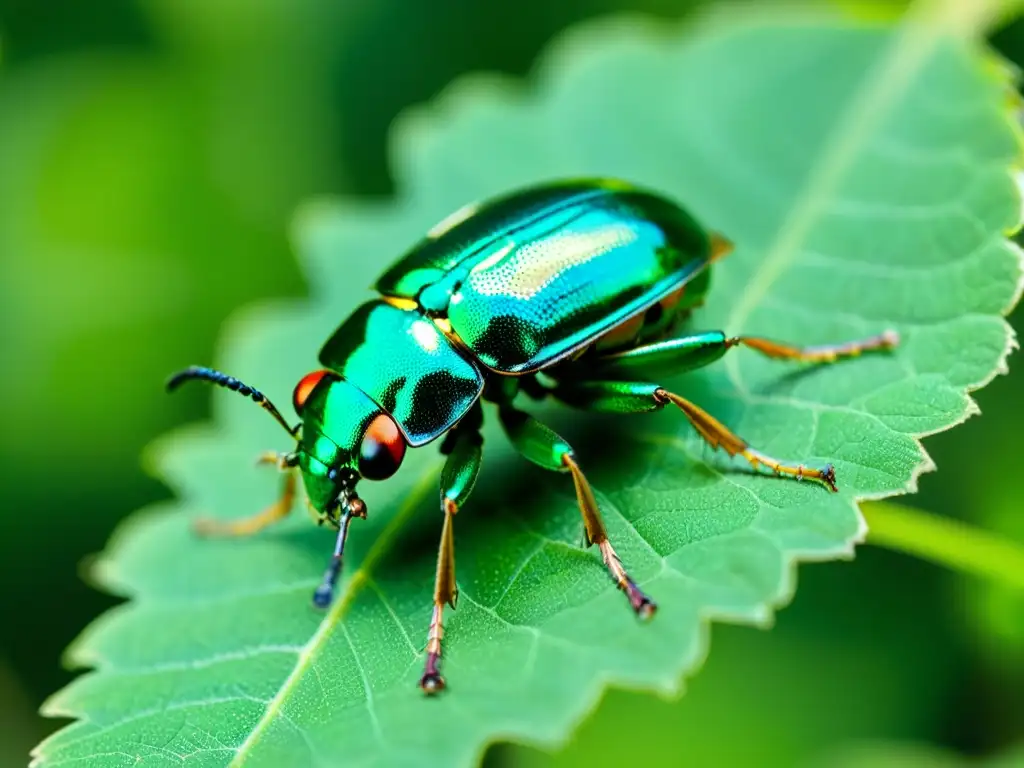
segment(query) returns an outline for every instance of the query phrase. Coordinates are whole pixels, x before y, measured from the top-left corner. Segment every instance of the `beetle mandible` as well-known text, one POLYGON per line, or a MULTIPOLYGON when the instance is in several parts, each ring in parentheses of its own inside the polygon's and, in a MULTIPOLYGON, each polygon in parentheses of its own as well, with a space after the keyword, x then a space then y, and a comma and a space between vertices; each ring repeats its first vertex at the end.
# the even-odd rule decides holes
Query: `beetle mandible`
POLYGON ((301 422, 293 428, 263 393, 219 371, 194 366, 171 377, 170 390, 189 379, 205 380, 250 397, 272 415, 298 443, 293 451, 260 456, 286 473, 281 498, 257 516, 229 522, 198 521, 198 529, 205 534, 249 535, 289 514, 300 473, 309 501, 321 520, 338 529, 333 556, 313 599, 318 608, 329 606, 339 575, 350 521, 367 513, 355 489, 359 479, 384 480, 397 472, 407 449, 438 440, 446 460, 441 476, 442 529, 421 689, 433 694, 446 686, 440 670, 444 606, 456 604, 453 519, 471 494, 481 463, 482 399, 495 403, 504 430, 519 453, 544 469, 569 474, 574 484, 588 547, 595 544, 610 575, 639 617, 649 618, 657 607, 629 575, 609 540, 596 500, 572 447, 555 432, 516 406, 516 394, 549 397, 588 411, 623 414, 648 412, 675 405, 708 444, 782 475, 813 479, 836 491, 834 468, 787 464, 758 451, 699 406, 652 381, 656 369, 680 371, 708 365, 739 344, 772 358, 818 363, 897 345, 894 331, 843 344, 804 348, 753 336, 728 336, 720 330, 673 336, 679 321, 705 300, 711 264, 733 248, 727 239, 704 228, 685 210, 659 194, 613 179, 561 181, 533 187, 462 209, 440 223, 377 280, 379 296, 356 309, 320 349, 318 369, 300 379, 292 403, 301 422))

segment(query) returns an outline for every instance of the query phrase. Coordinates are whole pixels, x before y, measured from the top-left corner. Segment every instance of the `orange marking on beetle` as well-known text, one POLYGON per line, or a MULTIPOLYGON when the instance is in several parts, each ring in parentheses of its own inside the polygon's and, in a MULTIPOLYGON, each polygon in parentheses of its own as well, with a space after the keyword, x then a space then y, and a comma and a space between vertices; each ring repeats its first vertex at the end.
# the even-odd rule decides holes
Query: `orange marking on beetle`
POLYGON ((686 284, 664 297, 660 302, 662 309, 667 312, 673 310, 680 302, 686 290, 686 284))
POLYGON ((645 315, 641 312, 633 315, 608 331, 597 340, 596 345, 598 349, 605 350, 621 346, 635 339, 644 324, 645 315))
POLYGON ((417 309, 419 305, 416 300, 402 297, 388 296, 383 296, 382 300, 388 304, 404 311, 409 311, 417 309))
POLYGON ((709 263, 713 263, 732 252, 735 246, 732 241, 719 233, 711 233, 710 238, 710 258, 709 263))
POLYGON ((337 376, 331 371, 322 369, 310 373, 303 377, 296 386, 293 395, 293 405, 296 413, 301 413, 310 396, 318 384, 322 381, 325 376, 332 375, 337 376))

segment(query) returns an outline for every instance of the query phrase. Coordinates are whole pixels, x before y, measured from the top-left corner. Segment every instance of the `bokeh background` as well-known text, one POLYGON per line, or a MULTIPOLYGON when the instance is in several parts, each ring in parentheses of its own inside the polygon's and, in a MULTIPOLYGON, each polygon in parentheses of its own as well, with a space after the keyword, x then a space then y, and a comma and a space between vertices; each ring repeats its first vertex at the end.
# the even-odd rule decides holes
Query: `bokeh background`
MULTIPOLYGON (((428 99, 463 72, 485 70, 524 75, 547 42, 572 23, 623 11, 675 20, 695 11, 696 0, 518 0, 514 3, 429 0, 0 0, 0 576, 0 766, 25 765, 29 748, 58 724, 35 715, 40 702, 72 677, 59 664, 61 652, 88 621, 115 602, 82 580, 83 560, 101 548, 120 519, 169 492, 141 469, 140 452, 149 441, 171 427, 208 416, 208 390, 196 387, 170 399, 161 391, 165 374, 185 364, 215 360, 219 326, 240 305, 305 293, 289 238, 291 213, 309 195, 383 196, 391 192, 386 145, 388 124, 406 107, 428 99)), ((854 563, 804 566, 795 603, 781 613, 773 632, 716 626, 710 660, 677 704, 621 692, 611 694, 564 752, 552 757, 525 748, 497 747, 487 758, 492 764, 569 766, 627 760, 641 741, 656 765, 832 765, 843 756, 907 764, 899 750, 918 743, 973 756, 991 755, 1024 740, 1024 600, 1017 594, 886 551, 864 547, 854 563)), ((983 416, 925 443, 942 471, 925 476, 911 504, 1024 539, 1020 447, 1024 433, 1023 372, 996 381, 978 396, 983 416)), ((1015 23, 996 32, 991 42, 1013 61, 1024 62, 1024 26, 1015 23)))

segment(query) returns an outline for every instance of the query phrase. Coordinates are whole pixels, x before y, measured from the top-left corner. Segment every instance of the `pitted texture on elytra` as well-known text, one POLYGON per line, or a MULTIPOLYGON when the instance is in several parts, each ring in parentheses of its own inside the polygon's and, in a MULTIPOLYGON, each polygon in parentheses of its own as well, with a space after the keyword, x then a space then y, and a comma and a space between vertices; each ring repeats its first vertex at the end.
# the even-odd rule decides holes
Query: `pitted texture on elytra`
POLYGON ((578 204, 588 199, 604 195, 619 187, 615 182, 605 182, 597 186, 593 181, 535 184, 526 192, 508 192, 493 199, 461 205, 431 228, 427 235, 403 256, 395 261, 376 281, 375 288, 383 294, 414 299, 424 287, 441 279, 459 265, 471 260, 496 240, 515 236, 518 229, 532 224, 539 218, 552 216, 561 208, 578 204))
POLYGON ((537 219, 534 224, 493 242, 453 295, 448 314, 453 330, 486 366, 502 372, 534 371, 575 351, 676 288, 706 264, 710 254, 708 235, 684 212, 653 196, 626 191, 589 199, 560 209, 555 214, 537 219))
MULTIPOLYGON (((470 765, 495 737, 557 745, 593 704, 605 682, 674 692, 703 655, 701 622, 709 616, 763 622, 792 591, 792 562, 847 554, 862 528, 851 499, 906 490, 928 460, 915 437, 954 425, 972 408, 965 391, 981 385, 1004 363, 1010 332, 1000 316, 1014 302, 1021 264, 1003 233, 1017 225, 1020 203, 1009 172, 1019 161, 1017 135, 1005 112, 1007 82, 950 37, 971 31, 955 18, 939 32, 920 25, 905 39, 884 28, 845 29, 811 24, 740 28, 697 39, 604 32, 562 48, 531 100, 462 89, 436 115, 405 126, 396 143, 402 206, 322 211, 302 227, 302 244, 319 301, 299 320, 290 312, 240 328, 222 366, 269 393, 287 392, 310 366, 309 349, 361 298, 387 255, 401 253, 427 228, 463 203, 560 175, 615 174, 665 192, 736 242, 738 250, 716 266, 714 286, 694 325, 814 344, 858 337, 894 327, 905 341, 898 351, 806 373, 738 351, 679 382, 688 395, 755 445, 780 457, 835 462, 841 493, 750 474, 706 450, 677 414, 641 415, 575 445, 622 559, 661 606, 655 621, 639 626, 593 553, 579 549, 580 520, 569 482, 502 455, 504 440, 489 424, 481 481, 455 522, 460 603, 446 627, 447 695, 425 703, 415 690, 430 611, 434 543, 441 526, 437 493, 440 464, 432 451, 411 451, 402 470, 388 483, 366 484, 369 519, 353 525, 340 601, 324 618, 307 605, 332 539, 300 518, 249 542, 195 542, 186 531, 187 518, 203 512, 235 517, 260 508, 275 493, 275 479, 246 468, 254 452, 281 439, 280 429, 238 397, 217 400, 222 430, 174 443, 162 456, 163 473, 188 501, 171 514, 132 521, 102 562, 100 577, 135 601, 92 626, 73 655, 100 668, 51 700, 48 711, 85 718, 52 737, 39 751, 45 768, 187 764, 211 766, 470 765)), ((947 2, 951 16, 981 4, 947 2)))

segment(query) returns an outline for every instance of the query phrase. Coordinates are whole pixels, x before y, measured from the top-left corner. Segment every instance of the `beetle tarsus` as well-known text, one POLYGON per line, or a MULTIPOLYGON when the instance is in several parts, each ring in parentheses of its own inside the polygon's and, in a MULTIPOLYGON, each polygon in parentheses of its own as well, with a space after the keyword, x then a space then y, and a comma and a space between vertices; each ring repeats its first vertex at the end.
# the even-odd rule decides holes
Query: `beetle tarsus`
POLYGON ((829 463, 821 471, 821 478, 829 487, 834 492, 838 492, 838 487, 837 489, 835 470, 833 464, 829 463))
MULTIPOLYGON (((834 465, 828 464, 821 470, 808 467, 802 464, 795 466, 784 464, 773 458, 748 447, 736 452, 748 461, 756 471, 760 466, 765 466, 779 476, 790 476, 798 481, 811 480, 817 481, 824 485, 833 492, 837 492, 834 465)), ((729 455, 737 455, 731 451, 729 455)))
POLYGON ((418 684, 425 694, 430 695, 435 695, 446 689, 446 682, 444 678, 440 673, 438 668, 440 658, 439 654, 428 654, 426 665, 426 669, 418 684))
POLYGON ((334 590, 340 574, 343 559, 339 556, 334 556, 325 573, 322 582, 315 590, 313 596, 313 602, 315 607, 322 609, 329 607, 333 599, 334 590))
POLYGON ((634 610, 640 619, 646 621, 652 619, 657 610, 657 604, 647 596, 640 592, 640 599, 638 604, 634 603, 634 610))
POLYGON ((441 655, 441 644, 443 636, 443 623, 442 619, 443 605, 435 603, 432 616, 426 649, 427 652, 424 673, 420 680, 419 685, 426 694, 431 695, 439 692, 445 688, 445 681, 439 670, 441 655))
POLYGON ((671 403, 681 410, 701 437, 714 448, 721 448, 731 456, 740 456, 747 460, 755 471, 764 466, 778 475, 788 475, 798 480, 811 479, 821 482, 834 492, 837 491, 834 468, 830 463, 822 470, 810 468, 802 464, 795 466, 783 463, 750 447, 745 441, 700 407, 680 396, 659 387, 653 394, 654 400, 660 405, 671 403))
POLYGON ((285 473, 281 493, 279 499, 262 511, 246 518, 230 520, 221 520, 206 518, 200 518, 194 521, 192 527, 195 534, 202 537, 240 537, 252 535, 282 519, 290 513, 293 505, 296 489, 296 474, 284 463, 282 458, 281 471, 285 473))
POLYGON ((597 545, 607 571, 620 590, 624 592, 632 608, 639 618, 646 619, 652 618, 658 607, 637 585, 627 572, 608 538, 607 531, 589 483, 570 451, 562 455, 562 463, 569 470, 574 482, 578 504, 584 523, 584 534, 587 545, 597 545))
POLYGON ((446 499, 444 521, 436 575, 434 602, 426 646, 426 662, 420 686, 427 694, 437 693, 445 687, 444 680, 439 671, 444 631, 443 618, 444 605, 449 603, 454 609, 457 598, 457 589, 454 570, 454 549, 452 527, 452 520, 457 509, 455 504, 446 499))
POLYGON ((441 624, 441 609, 435 606, 433 619, 431 625, 431 638, 428 642, 426 660, 423 674, 419 682, 419 686, 426 695, 435 695, 446 688, 446 682, 439 669, 441 657, 440 641, 443 630, 440 630, 441 624), (435 636, 435 626, 439 630, 435 636))
POLYGON ((650 620, 657 610, 657 604, 643 592, 625 570, 620 559, 609 541, 606 538, 598 542, 603 562, 616 585, 624 592, 631 606, 638 617, 643 620, 650 620))
POLYGON ((856 357, 865 352, 894 349, 900 343, 899 334, 894 330, 888 329, 879 334, 862 339, 836 344, 801 347, 760 337, 746 336, 734 337, 726 340, 726 346, 731 347, 741 344, 770 358, 812 363, 829 363, 845 358, 856 357))
MULTIPOLYGON (((339 579, 342 567, 344 546, 347 538, 349 524, 353 515, 350 503, 345 505, 344 511, 338 523, 338 534, 333 554, 322 581, 313 593, 313 603, 315 607, 323 609, 328 607, 332 601, 335 588, 339 579)), ((361 517, 365 517, 365 506, 360 500, 358 508, 361 517)))
POLYGON ((435 603, 432 616, 426 649, 426 660, 423 675, 420 680, 419 684, 424 693, 431 695, 438 693, 445 688, 445 681, 439 670, 441 657, 441 646, 443 635, 443 604, 435 603))

